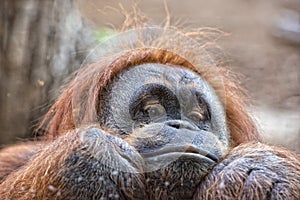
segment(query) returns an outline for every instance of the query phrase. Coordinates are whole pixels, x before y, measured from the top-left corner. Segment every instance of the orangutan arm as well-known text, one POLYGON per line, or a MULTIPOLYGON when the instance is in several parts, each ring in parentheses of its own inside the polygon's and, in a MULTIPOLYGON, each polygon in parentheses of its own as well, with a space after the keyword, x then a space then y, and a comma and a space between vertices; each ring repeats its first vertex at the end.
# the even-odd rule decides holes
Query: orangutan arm
POLYGON ((259 143, 253 144, 243 144, 233 149, 210 173, 203 181, 196 194, 194 199, 276 199, 300 199, 300 160, 299 155, 283 148, 271 146, 259 143))
POLYGON ((25 164, 40 150, 43 145, 45 145, 45 142, 23 142, 25 143, 21 143, 14 145, 5 148, 0 151, 0 183, 2 183, 9 174, 15 171, 25 164))
POLYGON ((67 133, 43 148, 40 152, 14 173, 13 171, 0 185, 0 193, 1 199, 90 199, 104 197, 111 197, 112 195, 121 199, 132 199, 134 194, 139 195, 143 195, 139 192, 134 192, 134 187, 139 191, 143 191, 138 187, 143 187, 138 172, 141 167, 141 158, 127 143, 97 128, 75 130, 67 133))

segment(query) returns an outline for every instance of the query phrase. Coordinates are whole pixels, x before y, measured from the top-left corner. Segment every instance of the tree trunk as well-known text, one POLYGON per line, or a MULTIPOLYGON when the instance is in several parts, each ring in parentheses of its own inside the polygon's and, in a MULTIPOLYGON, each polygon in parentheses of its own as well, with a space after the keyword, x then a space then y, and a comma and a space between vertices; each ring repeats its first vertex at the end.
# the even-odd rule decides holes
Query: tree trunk
POLYGON ((91 31, 85 25, 76 6, 77 1, 73 0, 56 1, 54 0, 2 0, 0 3, 0 144, 9 143, 13 142, 18 138, 23 138, 31 135, 33 127, 41 116, 47 110, 50 100, 53 99, 53 95, 49 95, 49 91, 58 87, 66 76, 79 67, 85 57, 92 43, 91 31))

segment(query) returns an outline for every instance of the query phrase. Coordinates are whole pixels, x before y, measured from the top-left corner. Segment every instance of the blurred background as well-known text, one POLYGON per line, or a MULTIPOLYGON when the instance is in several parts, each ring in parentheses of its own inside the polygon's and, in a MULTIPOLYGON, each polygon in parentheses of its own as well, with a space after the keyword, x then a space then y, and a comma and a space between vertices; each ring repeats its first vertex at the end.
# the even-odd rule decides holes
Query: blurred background
MULTIPOLYGON (((67 76, 78 68, 98 39, 112 33, 112 29, 121 27, 125 17, 121 10, 131 10, 133 1, 123 0, 66 0, 62 1, 48 0, 3 0, 0 4, 0 107, 0 145, 4 145, 24 140, 32 135, 32 131, 40 118, 47 110, 57 95, 57 90, 67 76)), ((300 21, 300 0, 283 1, 279 0, 234 0, 230 1, 214 0, 207 1, 203 0, 165 0, 171 17, 171 24, 184 28, 211 27, 218 28, 227 33, 224 37, 220 38, 218 43, 226 54, 227 62, 233 70, 242 74, 241 84, 249 91, 250 96, 254 101, 254 105, 248 110, 254 115, 266 142, 287 147, 300 153, 300 21)), ((136 1, 138 8, 155 24, 163 24, 166 20, 167 15, 164 0, 152 0, 150 1, 136 1)))

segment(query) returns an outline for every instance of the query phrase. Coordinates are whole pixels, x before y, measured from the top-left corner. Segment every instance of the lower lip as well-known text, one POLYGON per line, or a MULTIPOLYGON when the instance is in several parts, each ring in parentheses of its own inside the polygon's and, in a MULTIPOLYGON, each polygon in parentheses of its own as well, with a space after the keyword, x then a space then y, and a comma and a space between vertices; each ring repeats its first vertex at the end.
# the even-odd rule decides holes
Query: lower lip
MULTIPOLYGON (((148 157, 144 157, 145 162, 148 171, 154 171, 163 168, 167 166, 171 163, 176 161, 177 160, 190 161, 197 163, 201 163, 201 165, 204 163, 206 163, 206 165, 211 165, 215 164, 215 161, 203 155, 195 153, 183 152, 168 152, 170 153, 166 153, 154 156, 148 157)), ((142 156, 144 155, 142 154, 141 154, 142 156)))
POLYGON ((202 160, 204 159, 206 160, 214 163, 215 161, 203 155, 197 153, 183 152, 166 152, 168 153, 161 154, 155 155, 157 156, 144 157, 143 154, 141 154, 145 159, 149 161, 151 160, 155 162, 159 161, 160 160, 171 160, 173 161, 179 158, 179 157, 184 158, 198 159, 202 160))
POLYGON ((193 145, 187 144, 185 145, 175 145, 177 146, 171 145, 167 145, 159 149, 146 152, 140 152, 141 155, 146 159, 150 158, 154 158, 155 159, 159 157, 174 158, 176 159, 182 156, 183 157, 189 157, 193 158, 206 159, 210 160, 213 162, 217 162, 218 158, 212 154, 211 154, 207 151, 199 148, 193 145))

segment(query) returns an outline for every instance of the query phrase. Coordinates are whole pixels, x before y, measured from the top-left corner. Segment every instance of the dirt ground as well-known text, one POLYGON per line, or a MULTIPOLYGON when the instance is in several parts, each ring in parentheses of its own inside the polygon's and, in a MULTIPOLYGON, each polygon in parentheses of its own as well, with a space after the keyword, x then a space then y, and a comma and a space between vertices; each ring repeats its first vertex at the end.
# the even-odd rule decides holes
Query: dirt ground
MULTIPOLYGON (((243 74, 242 83, 249 91, 250 95, 255 101, 254 106, 249 108, 255 117, 259 126, 262 130, 263 136, 266 141, 273 144, 282 145, 300 152, 300 69, 300 45, 286 42, 273 36, 274 31, 272 26, 280 13, 285 7, 291 7, 294 9, 300 9, 300 5, 297 0, 291 1, 285 1, 285 6, 277 0, 233 0, 229 1, 215 0, 189 0, 185 1, 179 0, 169 0, 167 3, 173 23, 178 23, 184 27, 217 27, 230 34, 220 40, 220 44, 223 49, 229 56, 231 60, 230 65, 234 70, 243 74)), ((123 0, 112 0, 108 1, 100 0, 81 0, 80 6, 87 19, 97 28, 114 25, 116 27, 123 23, 124 17, 119 11, 119 2, 128 10, 131 6, 133 1, 123 0)), ((157 24, 163 23, 166 16, 163 0, 152 0, 150 1, 139 1, 138 6, 143 12, 157 24)))

